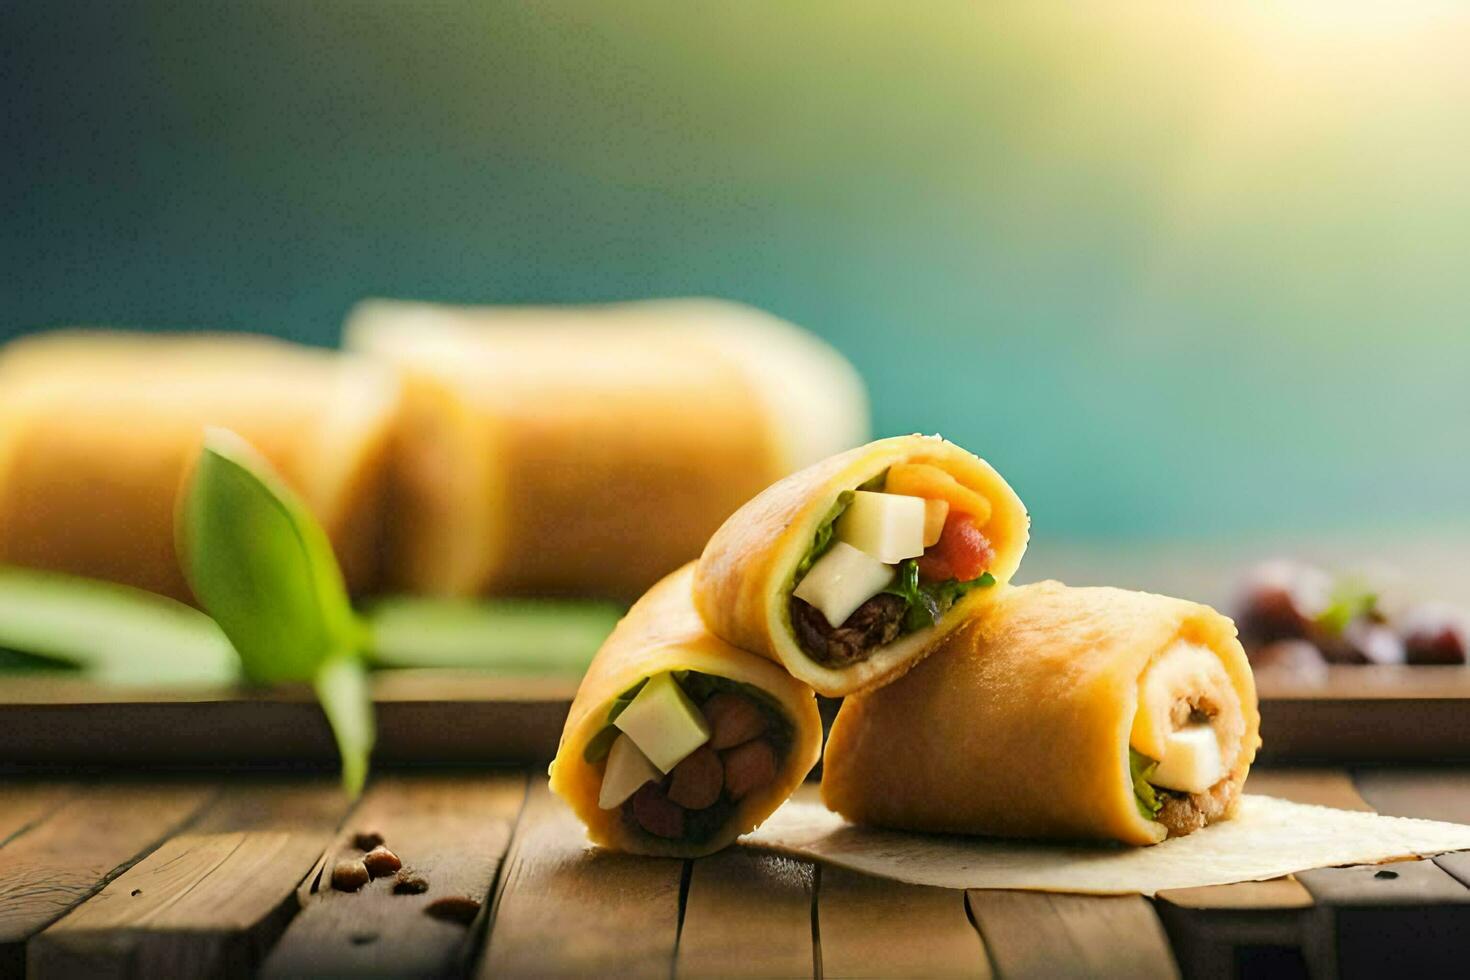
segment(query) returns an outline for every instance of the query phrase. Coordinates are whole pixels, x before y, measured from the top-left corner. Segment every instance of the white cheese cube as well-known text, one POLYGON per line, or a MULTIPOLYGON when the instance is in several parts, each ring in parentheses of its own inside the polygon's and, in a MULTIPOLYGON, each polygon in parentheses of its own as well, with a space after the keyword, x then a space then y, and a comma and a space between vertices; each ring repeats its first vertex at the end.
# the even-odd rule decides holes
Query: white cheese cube
POLYGON ((664 673, 650 678, 626 709, 615 719, 614 725, 629 736, 645 756, 662 772, 667 773, 709 738, 710 731, 706 719, 670 674, 664 673))
POLYGON ((942 534, 950 509, 949 502, 945 500, 925 499, 925 519, 923 541, 923 545, 926 549, 938 542, 942 534))
POLYGON ((926 510, 924 498, 868 491, 856 491, 850 504, 838 519, 835 529, 837 539, 851 545, 883 563, 894 564, 923 554, 926 510))
POLYGON ((1168 789, 1191 793, 1205 792, 1224 775, 1224 767, 1217 737, 1212 726, 1205 724, 1195 724, 1175 731, 1167 736, 1164 755, 1149 780, 1154 785, 1168 789))
POLYGON ((884 589, 892 581, 894 573, 892 568, 862 551, 842 541, 837 541, 810 569, 794 590, 793 594, 821 611, 833 627, 840 627, 857 608, 884 589))
POLYGON ((662 776, 627 734, 620 734, 614 742, 609 753, 599 794, 599 808, 606 810, 618 807, 647 782, 658 779, 662 776))

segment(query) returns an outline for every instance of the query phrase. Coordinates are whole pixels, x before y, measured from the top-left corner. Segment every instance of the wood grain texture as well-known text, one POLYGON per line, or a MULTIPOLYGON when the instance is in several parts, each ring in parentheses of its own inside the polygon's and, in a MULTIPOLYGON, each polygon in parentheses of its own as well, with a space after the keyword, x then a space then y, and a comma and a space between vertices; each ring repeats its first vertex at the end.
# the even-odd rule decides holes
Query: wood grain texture
POLYGON ((1299 803, 1331 807, 1341 809, 1369 812, 1373 809, 1361 796, 1348 772, 1340 768, 1293 768, 1254 768, 1248 776, 1245 792, 1271 796, 1299 803))
MULTIPOLYGON (((1335 958, 1330 930, 1325 930, 1311 893, 1293 876, 1266 881, 1163 891, 1156 896, 1156 907, 1185 974, 1193 978, 1225 978, 1235 975, 1237 961, 1246 962, 1265 951, 1273 951, 1272 968, 1300 969, 1327 976, 1335 958)), ((1298 768, 1278 769, 1258 767, 1251 771, 1245 791, 1305 803, 1364 811, 1371 809, 1362 799, 1345 770, 1329 768, 1298 768)))
POLYGON ((1358 770, 1352 775, 1358 790, 1379 812, 1390 815, 1470 824, 1470 770, 1464 769, 1396 767, 1358 770))
POLYGON ((1362 867, 1321 869, 1302 873, 1299 877, 1319 905, 1319 930, 1332 958, 1329 968, 1345 978, 1389 976, 1421 977, 1462 976, 1470 953, 1470 889, 1432 862, 1423 860, 1362 867))
POLYGON ((133 781, 92 785, 79 789, 45 818, 11 839, 0 852, 0 972, 13 972, 25 957, 25 944, 30 937, 62 917, 195 816, 216 791, 212 785, 190 780, 144 783, 133 781))
POLYGON ((569 976, 669 977, 678 934, 680 893, 684 861, 608 853, 590 846, 581 825, 569 809, 549 792, 544 776, 533 775, 493 908, 488 944, 477 970, 478 977, 569 976))
MULTIPOLYGON (((1355 783, 1366 799, 1381 812, 1390 815, 1464 823, 1470 823, 1470 770, 1437 768, 1433 769, 1395 769, 1360 770, 1354 774, 1355 783)), ((1433 860, 1442 869, 1464 885, 1470 886, 1470 851, 1437 855, 1433 860)))
POLYGON ((1180 975, 1163 928, 1148 901, 1138 896, 1103 897, 1032 892, 971 890, 965 895, 997 975, 1004 980, 1023 978, 1120 977, 1170 978, 1180 975))
POLYGON ((473 931, 461 924, 429 916, 424 909, 432 902, 448 896, 463 896, 487 903, 526 794, 526 777, 519 773, 389 775, 374 781, 320 864, 297 891, 302 908, 270 954, 261 971, 263 977, 429 977, 450 974, 464 960, 473 941, 473 931), (358 830, 379 832, 402 861, 430 882, 423 894, 396 894, 392 876, 375 879, 355 894, 334 890, 328 881, 337 858, 362 855, 351 842, 358 830))
POLYGON ((31 779, 18 776, 0 781, 0 847, 47 817, 68 798, 76 793, 79 787, 75 783, 51 779, 31 779))
POLYGON ((905 977, 990 978, 991 970, 980 937, 968 916, 964 892, 909 884, 866 875, 833 866, 821 867, 817 895, 822 975, 827 978, 905 977))
POLYGON ((296 910, 296 887, 314 866, 349 805, 333 779, 249 780, 229 787, 186 832, 178 834, 120 876, 72 914, 31 941, 28 967, 33 978, 100 974, 143 977, 248 976, 296 910))
POLYGON ((691 978, 722 977, 810 977, 816 972, 812 928, 814 869, 812 863, 743 848, 731 848, 693 862, 678 945, 675 976, 691 978))

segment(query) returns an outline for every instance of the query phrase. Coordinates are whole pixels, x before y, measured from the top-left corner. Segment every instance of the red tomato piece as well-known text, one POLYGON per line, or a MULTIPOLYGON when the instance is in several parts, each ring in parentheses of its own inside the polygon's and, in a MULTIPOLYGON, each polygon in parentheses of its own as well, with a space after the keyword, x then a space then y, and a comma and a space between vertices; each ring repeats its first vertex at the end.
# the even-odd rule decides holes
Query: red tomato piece
POLYGON ((979 577, 987 568, 994 556, 992 547, 971 516, 951 510, 939 539, 917 561, 920 578, 929 581, 945 581, 953 578, 964 583, 979 577))

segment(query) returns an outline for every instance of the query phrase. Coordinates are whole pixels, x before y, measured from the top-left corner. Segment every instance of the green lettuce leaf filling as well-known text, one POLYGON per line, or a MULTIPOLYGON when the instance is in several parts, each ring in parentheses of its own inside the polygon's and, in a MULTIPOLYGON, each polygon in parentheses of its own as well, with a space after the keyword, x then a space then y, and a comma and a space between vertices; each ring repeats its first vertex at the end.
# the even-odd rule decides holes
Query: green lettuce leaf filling
MULTIPOLYGON (((854 491, 843 491, 816 530, 811 548, 798 564, 794 572, 791 582, 792 587, 799 583, 814 563, 824 555, 832 546, 835 534, 835 524, 854 499, 854 491)), ((858 490, 878 492, 883 490, 886 483, 886 470, 859 486, 858 490)))
POLYGON ((1156 818, 1162 807, 1162 802, 1152 784, 1148 781, 1158 766, 1158 762, 1130 747, 1129 752, 1130 770, 1136 804, 1141 815, 1146 819, 1152 820, 1156 818))
POLYGON ((916 558, 901 562, 895 581, 883 591, 905 599, 906 607, 902 628, 904 633, 910 633, 933 626, 962 597, 972 590, 993 585, 995 580, 989 571, 970 581, 963 582, 953 579, 935 583, 920 583, 916 558))
POLYGON ((812 547, 798 564, 792 582, 793 586, 803 578, 815 562, 819 559, 831 548, 835 534, 835 523, 850 504, 854 496, 853 491, 844 491, 839 495, 835 504, 825 517, 815 533, 812 547))

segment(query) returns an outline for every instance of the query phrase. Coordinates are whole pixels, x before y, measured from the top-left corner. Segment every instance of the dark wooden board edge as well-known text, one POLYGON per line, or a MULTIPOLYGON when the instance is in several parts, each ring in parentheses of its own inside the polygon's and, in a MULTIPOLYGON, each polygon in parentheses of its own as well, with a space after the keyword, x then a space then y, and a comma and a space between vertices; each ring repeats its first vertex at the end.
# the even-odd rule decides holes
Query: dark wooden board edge
MULTIPOLYGON (((65 767, 173 767, 336 766, 338 752, 324 717, 309 692, 296 688, 269 691, 131 692, 125 700, 78 699, 79 688, 41 684, 0 691, 0 770, 47 769, 65 767)), ((576 683, 565 678, 500 678, 425 671, 375 679, 374 695, 378 732, 374 761, 380 764, 536 764, 553 758, 576 683)))

